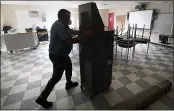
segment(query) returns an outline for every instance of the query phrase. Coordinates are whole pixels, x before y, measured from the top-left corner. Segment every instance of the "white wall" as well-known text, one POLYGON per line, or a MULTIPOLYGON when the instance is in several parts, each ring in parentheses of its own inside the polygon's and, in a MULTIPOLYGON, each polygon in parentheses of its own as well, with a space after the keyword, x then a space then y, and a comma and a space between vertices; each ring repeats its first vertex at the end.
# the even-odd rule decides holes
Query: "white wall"
MULTIPOLYGON (((1 10, 3 18, 4 22, 3 25, 6 24, 4 25, 9 25, 15 28, 19 28, 20 26, 19 27, 17 20, 18 22, 18 19, 16 15, 16 11, 27 11, 25 12, 32 11, 39 11, 39 13, 44 12, 45 12, 46 16, 46 23, 44 23, 41 21, 41 17, 39 17, 39 18, 35 23, 35 24, 39 24, 46 25, 46 26, 49 30, 51 27, 51 26, 56 19, 57 21, 57 14, 60 9, 61 8, 55 7, 48 7, 50 6, 46 7, 33 6, 21 5, 13 5, 1 4, 1 10)), ((68 9, 71 13, 71 17, 73 24, 70 26, 73 28, 78 28, 78 9, 76 8, 70 8, 68 9)), ((100 9, 99 12, 102 18, 105 25, 106 26, 108 26, 108 10, 102 9, 100 9)), ((26 22, 25 20, 24 22, 26 22)), ((28 20, 27 22, 29 22, 28 20)))
MULTIPOLYGON (((162 33, 171 35, 170 31, 170 29, 172 33, 171 23, 172 25, 173 23, 173 13, 170 12, 173 12, 173 1, 155 1, 157 2, 152 2, 147 5, 147 9, 157 9, 160 14, 159 13, 156 17, 154 21, 152 32, 151 38, 151 42, 158 43, 159 39, 159 34, 161 34, 162 33), (163 31, 162 28, 166 28, 164 27, 168 28, 167 31, 163 31), (163 17, 165 19, 160 19, 163 17), (164 13, 166 14, 161 14, 164 13), (158 21, 158 25, 157 23, 158 21), (165 33, 166 32, 168 33, 165 33)), ((171 44, 172 46, 174 45, 172 44, 171 44)), ((171 42, 173 41, 172 39, 171 42)))
POLYGON ((1 8, 2 14, 4 21, 4 23, 5 25, 9 25, 15 28, 17 28, 17 24, 16 11, 19 10, 26 11, 30 11, 34 10, 39 11, 39 8, 34 6, 34 7, 25 6, 19 5, 7 5, 1 4, 1 8))
POLYGON ((108 18, 109 10, 105 9, 99 9, 99 12, 104 24, 104 25, 108 27, 108 18))
MULTIPOLYGON (((46 21, 48 21, 45 23, 44 23, 41 21, 41 17, 38 18, 40 19, 36 21, 37 23, 35 24, 42 24, 40 23, 46 24, 48 22, 50 23, 54 22, 52 21, 56 19, 57 19, 57 13, 60 9, 61 8, 53 7, 43 7, 35 6, 19 5, 13 5, 1 4, 1 10, 4 22, 3 25, 9 25, 15 28, 18 28, 18 24, 16 15, 16 11, 27 11, 25 12, 32 11, 39 11, 39 13, 44 12, 46 13, 46 17, 48 17, 46 21), (50 13, 52 13, 52 15, 51 17, 48 15, 51 15, 50 13), (53 17, 55 18, 52 18, 53 17), (49 21, 50 19, 50 22, 49 21)), ((67 9, 72 12, 76 12, 79 10, 75 9, 67 9)), ((28 22, 30 21, 25 21, 28 22)))
MULTIPOLYGON (((157 9, 160 11, 157 13, 166 13, 173 12, 173 1, 153 1, 149 3, 148 2, 146 9, 157 9)), ((118 7, 114 9, 110 9, 109 12, 110 13, 114 13, 115 15, 115 19, 116 21, 116 16, 119 15, 127 15, 127 12, 132 11, 134 10, 134 6, 130 7, 132 6, 128 7, 118 7)), ((159 37, 160 32, 163 32, 156 28, 154 24, 154 26, 152 31, 151 38, 151 42, 158 43, 159 37), (157 30, 155 29, 159 30, 157 32, 153 31, 153 30, 157 30)), ((159 18, 157 17, 158 22, 160 22, 161 27, 166 26, 168 24, 170 24, 166 22, 161 19, 162 20, 158 20, 159 18)), ((149 35, 149 31, 145 31, 144 35, 148 37, 149 35)), ((140 32, 136 32, 140 35, 142 34, 142 31, 138 31, 140 32)), ((116 28, 116 24, 114 21, 114 28, 116 28)), ((166 18, 166 20, 170 20, 169 19, 171 20, 171 18, 166 18)), ((126 24, 125 24, 127 27, 127 20, 126 18, 126 24)), ((168 17, 172 17, 170 16, 165 16, 168 17)), ((172 14, 173 17, 173 13, 169 13, 172 14)), ((174 40, 170 40, 171 42, 174 40)), ((170 23, 173 24, 173 22, 170 23)), ((172 46, 174 45, 172 44, 171 44, 172 46)))
MULTIPOLYGON (((44 10, 46 14, 46 20, 47 18, 46 23, 44 23, 48 29, 49 31, 52 25, 58 18, 57 19, 57 14, 60 9, 61 8, 53 7, 44 7, 44 10)), ((75 28, 77 27, 77 23, 78 13, 77 14, 78 11, 79 10, 74 8, 73 10, 72 8, 70 9, 71 8, 67 9, 71 12, 71 16, 72 24, 70 27, 75 28)))
POLYGON ((20 33, 24 33, 25 32, 25 28, 32 28, 33 25, 42 27, 45 26, 41 24, 43 24, 41 20, 39 19, 41 18, 33 18, 29 17, 29 15, 28 11, 26 11, 16 10, 16 15, 17 25, 17 29, 19 30, 16 30, 20 33))
MULTIPOLYGON (((57 21, 57 12, 59 11, 48 11, 47 10, 46 15, 48 21, 46 23, 47 28, 50 29, 52 24, 56 19, 57 21)), ((75 28, 78 29, 79 25, 78 23, 79 13, 77 12, 71 12, 71 15, 72 25, 70 25, 71 28, 75 28)), ((108 10, 104 9, 99 9, 99 13, 100 13, 102 19, 105 26, 108 26, 108 10)))
POLYGON ((2 13, 1 11, 1 30, 2 30, 4 23, 2 13))
POLYGON ((118 7, 113 9, 109 9, 109 13, 114 13, 114 21, 115 19, 114 24, 114 26, 115 30, 117 26, 116 23, 116 16, 119 15, 126 15, 125 24, 125 28, 127 28, 128 21, 127 20, 127 13, 135 8, 133 7, 135 6, 130 6, 128 7, 118 7))

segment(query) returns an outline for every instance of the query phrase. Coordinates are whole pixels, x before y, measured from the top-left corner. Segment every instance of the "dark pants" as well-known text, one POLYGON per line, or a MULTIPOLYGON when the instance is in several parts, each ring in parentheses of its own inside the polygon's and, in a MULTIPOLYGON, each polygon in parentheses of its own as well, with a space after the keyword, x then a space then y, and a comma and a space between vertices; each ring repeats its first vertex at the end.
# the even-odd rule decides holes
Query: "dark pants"
POLYGON ((48 82, 44 90, 42 91, 41 96, 43 99, 47 99, 49 95, 54 87, 60 80, 62 77, 64 71, 65 69, 65 72, 67 83, 71 81, 72 73, 72 63, 70 58, 69 55, 65 56, 60 56, 53 54, 49 53, 49 57, 53 64, 53 74, 51 78, 48 82))

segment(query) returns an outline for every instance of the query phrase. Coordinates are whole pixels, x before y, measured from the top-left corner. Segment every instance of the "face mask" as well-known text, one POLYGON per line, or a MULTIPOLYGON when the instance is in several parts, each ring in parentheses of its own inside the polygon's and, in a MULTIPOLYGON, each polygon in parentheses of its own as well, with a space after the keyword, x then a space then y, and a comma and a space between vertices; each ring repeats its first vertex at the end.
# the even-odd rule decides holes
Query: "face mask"
POLYGON ((71 19, 69 19, 69 21, 68 25, 71 25, 72 23, 71 19))

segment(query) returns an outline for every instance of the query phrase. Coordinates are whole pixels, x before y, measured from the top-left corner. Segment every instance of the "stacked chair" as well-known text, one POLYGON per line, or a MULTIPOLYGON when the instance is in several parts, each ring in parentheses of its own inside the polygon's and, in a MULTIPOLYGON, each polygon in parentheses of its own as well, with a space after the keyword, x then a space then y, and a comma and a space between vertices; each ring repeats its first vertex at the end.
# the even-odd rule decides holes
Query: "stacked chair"
POLYGON ((116 56, 117 54, 117 44, 120 48, 121 46, 121 56, 122 58, 122 53, 123 49, 126 49, 127 55, 126 54, 127 58, 127 62, 129 58, 129 51, 132 47, 133 48, 132 57, 134 58, 135 49, 135 45, 138 43, 135 41, 136 35, 136 29, 137 25, 135 25, 135 31, 133 26, 132 30, 132 34, 130 34, 131 32, 130 28, 131 29, 130 25, 129 24, 128 27, 127 34, 126 35, 122 35, 120 38, 118 35, 118 27, 117 27, 115 39, 116 41, 116 56))

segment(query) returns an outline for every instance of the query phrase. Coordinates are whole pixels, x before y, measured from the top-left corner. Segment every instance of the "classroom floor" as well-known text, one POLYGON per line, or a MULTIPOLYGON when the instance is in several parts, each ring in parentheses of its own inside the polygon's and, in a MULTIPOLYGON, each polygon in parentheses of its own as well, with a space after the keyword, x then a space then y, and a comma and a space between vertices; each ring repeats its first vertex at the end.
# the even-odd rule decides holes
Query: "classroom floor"
MULTIPOLYGON (((80 85, 79 86, 68 91, 65 90, 65 76, 63 76, 61 80, 55 87, 48 99, 55 103, 51 109, 108 109, 112 106, 124 100, 133 96, 137 93, 164 79, 168 79, 173 81, 173 54, 172 49, 167 49, 163 48, 163 50, 158 46, 151 44, 149 50, 148 56, 146 59, 146 49, 147 45, 137 45, 136 48, 134 61, 130 57, 128 62, 125 60, 126 58, 124 51, 121 59, 119 51, 116 59, 114 59, 113 68, 112 84, 109 91, 101 94, 95 97, 94 100, 90 100, 88 96, 80 89, 80 85), (164 54, 164 52, 169 51, 169 54, 164 54), (156 46, 158 50, 156 50, 156 46)), ((12 54, 6 53, 2 53, 1 58, 1 109, 44 109, 36 104, 35 100, 43 89, 48 81, 52 74, 52 64, 49 59, 48 54, 48 44, 43 43, 35 50, 30 50, 20 51, 16 53, 12 54)), ((173 96, 172 89, 171 91, 154 103, 147 109, 172 109, 173 102, 172 100, 173 96)), ((80 83, 79 62, 78 55, 78 51, 77 47, 74 47, 74 55, 72 52, 70 55, 72 60, 73 66, 73 75, 72 80, 78 81, 80 83)), ((120 48, 117 49, 120 50, 120 48)))

